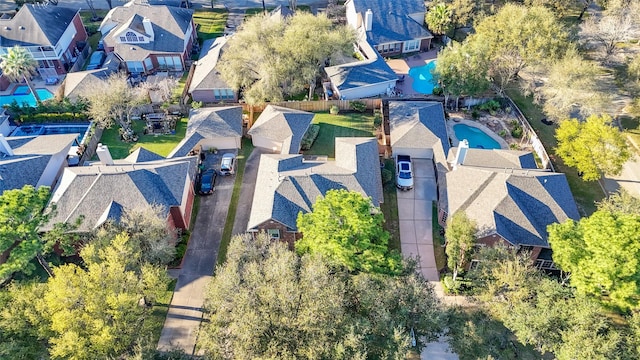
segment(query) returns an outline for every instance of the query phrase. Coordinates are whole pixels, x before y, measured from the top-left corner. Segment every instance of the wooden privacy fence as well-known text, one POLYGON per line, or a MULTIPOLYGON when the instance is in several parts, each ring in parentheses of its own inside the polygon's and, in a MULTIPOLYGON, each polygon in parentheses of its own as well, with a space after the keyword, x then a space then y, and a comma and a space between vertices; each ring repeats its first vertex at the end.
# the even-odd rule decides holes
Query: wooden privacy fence
MULTIPOLYGON (((272 105, 286 107, 292 109, 312 112, 321 111, 329 111, 332 106, 337 106, 341 111, 352 110, 349 103, 357 101, 365 104, 367 110, 379 109, 382 101, 381 99, 362 99, 358 100, 335 100, 299 101, 273 102, 272 103, 260 105, 253 105, 253 112, 260 112, 264 110, 267 105, 272 105)), ((242 106, 244 111, 251 112, 251 105, 244 103, 242 106)))
POLYGON ((527 119, 523 114, 515 103, 509 97, 505 95, 505 97, 501 99, 503 106, 507 106, 511 107, 512 111, 516 116, 523 130, 523 136, 528 138, 535 152, 541 160, 543 168, 547 169, 548 168, 555 172, 553 165, 544 146, 527 119))

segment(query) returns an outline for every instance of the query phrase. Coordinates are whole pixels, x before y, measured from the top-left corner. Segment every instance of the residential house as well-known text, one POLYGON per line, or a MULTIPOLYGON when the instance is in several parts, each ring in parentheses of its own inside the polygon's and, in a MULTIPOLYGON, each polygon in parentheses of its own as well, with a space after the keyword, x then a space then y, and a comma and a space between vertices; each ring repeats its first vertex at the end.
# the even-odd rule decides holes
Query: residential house
POLYGON ((300 151, 302 139, 309 128, 314 117, 314 113, 291 109, 279 106, 268 105, 260 115, 254 124, 248 132, 251 137, 253 145, 275 153, 288 154, 298 154, 300 151))
POLYGON ((97 83, 105 81, 113 72, 108 69, 95 69, 97 70, 92 70, 68 73, 63 83, 62 89, 64 97, 68 98, 75 101, 80 97, 86 96, 89 90, 97 83))
POLYGON ((300 154, 263 154, 260 159, 256 183, 260 185, 260 190, 255 192, 248 224, 248 231, 254 233, 264 231, 270 234, 272 238, 292 243, 303 235, 298 232, 296 221, 298 214, 310 212, 316 199, 332 189, 345 189, 358 192, 371 199, 374 206, 379 206, 383 199, 377 139, 373 138, 353 138, 335 138, 335 161, 306 160, 300 154))
POLYGON ((168 158, 179 157, 185 156, 195 150, 224 149, 237 149, 241 148, 241 138, 243 133, 242 126, 242 107, 238 106, 228 107, 205 108, 195 109, 190 112, 185 138, 176 146, 168 156, 168 158))
POLYGON ((67 165, 67 157, 71 148, 77 141, 78 134, 60 134, 58 135, 24 136, 16 137, 5 137, 0 134, 0 194, 6 190, 21 188, 25 185, 31 185, 35 187, 46 186, 54 187, 63 170, 67 165))
POLYGON ((418 0, 396 0, 392 1, 382 0, 349 0, 345 2, 347 21, 355 30, 364 28, 368 42, 384 56, 390 56, 413 52, 429 50, 433 36, 423 25, 425 17, 426 9, 424 1, 418 0))
POLYGON ((99 144, 97 151, 100 162, 86 166, 66 168, 52 196, 51 203, 56 209, 49 223, 42 230, 50 229, 55 223, 74 223, 82 218, 78 231, 90 231, 109 221, 118 222, 126 209, 134 209, 149 206, 160 206, 170 228, 187 229, 190 224, 192 208, 195 194, 194 183, 197 170, 197 157, 193 156, 167 159, 143 149, 138 150, 124 160, 113 160, 106 146, 99 144))
POLYGON ((376 0, 349 0, 345 1, 347 23, 356 30, 357 40, 355 47, 361 60, 351 59, 343 59, 341 63, 325 68, 326 73, 330 81, 331 90, 340 99, 351 99, 389 95, 395 86, 398 79, 396 75, 384 60, 383 56, 391 56, 420 51, 428 51, 431 45, 432 34, 422 26, 424 20, 426 9, 423 1, 415 0, 400 0, 396 1, 376 0))
POLYGON ((205 103, 230 102, 238 102, 238 93, 227 84, 222 78, 216 67, 225 46, 229 38, 225 36, 207 40, 203 42, 200 58, 195 64, 195 68, 188 92, 191 96, 193 100, 205 103))
POLYGON ((193 10, 163 5, 152 5, 130 2, 122 6, 115 7, 107 14, 100 27, 103 37, 102 39, 106 52, 114 52, 126 66, 127 70, 131 73, 150 73, 158 70, 175 71, 182 71, 186 69, 196 37, 195 25, 193 21, 193 10))
POLYGON ((479 149, 469 148, 468 140, 464 139, 460 143, 458 147, 452 147, 448 154, 447 161, 452 169, 455 169, 457 165, 461 165, 505 169, 537 169, 538 167, 532 152, 528 151, 496 149, 479 149))
POLYGON ((24 4, 13 17, 5 14, 0 15, 0 54, 7 53, 9 49, 17 45, 25 48, 38 63, 37 70, 41 77, 48 78, 64 74, 73 66, 86 43, 88 36, 78 10, 59 6, 39 4, 24 4))
POLYGON ((555 266, 551 258, 551 251, 548 239, 547 226, 570 219, 579 220, 579 213, 565 175, 531 167, 531 158, 508 150, 490 150, 453 148, 450 158, 459 159, 453 163, 454 170, 446 174, 446 196, 440 200, 439 222, 444 225, 448 216, 458 211, 463 211, 478 224, 478 244, 485 245, 503 244, 531 251, 531 256, 538 268, 554 270, 555 266))

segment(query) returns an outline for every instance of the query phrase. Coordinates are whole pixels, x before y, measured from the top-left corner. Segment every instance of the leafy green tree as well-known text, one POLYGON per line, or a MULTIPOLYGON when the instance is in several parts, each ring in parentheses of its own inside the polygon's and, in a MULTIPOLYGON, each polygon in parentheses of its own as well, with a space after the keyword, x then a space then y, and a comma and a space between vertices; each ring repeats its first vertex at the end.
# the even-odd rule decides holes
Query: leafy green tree
POLYGON ((609 195, 608 197, 597 204, 599 210, 603 210, 609 212, 619 212, 629 214, 640 214, 640 198, 635 197, 623 188, 622 188, 617 192, 609 195))
POLYGON ((140 262, 140 250, 133 245, 126 234, 118 234, 108 246, 101 247, 93 243, 85 245, 80 254, 84 262, 84 268, 74 264, 63 265, 55 269, 55 277, 49 279, 46 291, 39 307, 43 317, 50 321, 49 352, 52 358, 91 359, 112 357, 121 354, 139 340, 151 335, 144 333, 142 324, 151 311, 152 307, 141 305, 141 298, 147 304, 152 304, 160 293, 166 289, 169 279, 164 269, 140 262))
POLYGON ((430 7, 425 16, 425 21, 430 31, 438 35, 442 35, 445 34, 451 30, 453 26, 453 14, 451 9, 445 2, 440 2, 430 7))
POLYGON ((329 190, 323 198, 319 198, 313 206, 313 212, 298 215, 297 226, 304 237, 295 243, 296 251, 300 254, 309 253, 323 255, 331 262, 339 266, 343 266, 350 271, 357 272, 361 271, 377 273, 396 274, 403 270, 399 254, 389 251, 388 247, 389 233, 383 228, 384 216, 382 212, 372 204, 370 199, 366 198, 361 193, 344 190, 329 190))
POLYGON ((413 327, 419 349, 440 330, 440 313, 432 289, 420 275, 413 271, 401 276, 390 276, 363 273, 354 276, 337 270, 318 254, 306 254, 301 257, 279 242, 273 242, 263 233, 253 238, 249 235, 237 236, 231 240, 225 264, 217 268, 215 276, 207 289, 205 306, 209 321, 204 322, 199 337, 199 347, 208 356, 221 359, 289 358, 342 359, 403 359, 411 345, 410 332, 413 327))
POLYGON ((547 8, 553 13, 560 19, 566 16, 574 7, 576 3, 576 0, 525 0, 524 4, 529 7, 534 6, 538 6, 547 8))
POLYGON ((455 30, 469 26, 472 22, 479 14, 480 8, 478 0, 448 0, 447 3, 448 7, 451 9, 452 15, 452 23, 454 30, 455 30))
POLYGON ((449 219, 445 235, 446 241, 446 250, 448 267, 453 270, 453 281, 455 281, 460 270, 466 266, 476 241, 477 226, 475 222, 467 216, 464 211, 457 212, 449 219))
POLYGON ((487 74, 489 66, 487 59, 483 53, 483 48, 477 46, 477 43, 468 42, 460 43, 453 41, 450 46, 445 47, 439 54, 434 73, 434 78, 442 89, 445 95, 445 106, 450 96, 456 97, 456 108, 458 108, 458 101, 461 96, 473 96, 478 95, 486 91, 490 85, 487 74))
POLYGON ((554 262, 564 271, 571 273, 570 281, 579 293, 595 297, 606 303, 624 310, 639 308, 640 300, 640 233, 638 229, 640 225, 640 213, 628 214, 603 210, 598 210, 588 218, 584 218, 577 222, 570 220, 560 224, 553 224, 549 226, 549 242, 552 246, 554 262))
POLYGON ((491 63, 490 74, 502 88, 515 79, 523 68, 533 65, 543 64, 559 57, 563 54, 568 43, 568 34, 564 27, 548 9, 539 6, 529 7, 509 3, 504 6, 495 14, 480 21, 475 28, 476 33, 469 37, 470 41, 477 42, 477 47, 483 47, 491 63))
POLYGON ((0 197, 0 281, 5 280, 16 272, 21 271, 28 275, 32 273, 35 267, 30 261, 37 257, 41 265, 50 273, 48 266, 42 255, 51 249, 53 244, 46 242, 38 233, 38 228, 48 219, 42 212, 48 201, 50 193, 49 188, 44 186, 37 189, 30 185, 26 185, 21 189, 5 190, 0 197))
POLYGON ((298 93, 310 85, 314 86, 324 61, 338 56, 351 54, 355 36, 352 30, 344 26, 336 26, 324 15, 315 16, 302 12, 297 13, 288 19, 277 19, 266 16, 256 16, 245 20, 242 27, 228 42, 228 46, 223 53, 218 65, 221 75, 232 87, 242 90, 244 98, 249 104, 257 104, 269 101, 282 101, 285 96, 298 93))
POLYGON ((23 78, 37 102, 38 104, 42 101, 32 84, 30 77, 36 71, 37 63, 27 49, 20 46, 16 45, 0 56, 0 68, 3 74, 13 81, 21 81, 23 78))
POLYGON ((615 175, 620 173, 625 162, 630 158, 631 154, 628 149, 628 145, 622 133, 616 127, 612 126, 612 118, 608 115, 604 114, 600 116, 592 115, 583 122, 576 119, 566 120, 560 123, 555 135, 558 142, 555 152, 569 166, 574 167, 582 173, 582 178, 587 181, 599 180, 603 175, 615 175))
POLYGON ((562 58, 553 62, 548 75, 548 79, 541 88, 541 92, 545 100, 543 106, 545 114, 549 117, 558 120, 563 120, 576 112, 585 117, 591 114, 602 113, 609 102, 610 97, 605 89, 603 77, 604 69, 594 62, 586 60, 575 50, 571 50, 562 58))

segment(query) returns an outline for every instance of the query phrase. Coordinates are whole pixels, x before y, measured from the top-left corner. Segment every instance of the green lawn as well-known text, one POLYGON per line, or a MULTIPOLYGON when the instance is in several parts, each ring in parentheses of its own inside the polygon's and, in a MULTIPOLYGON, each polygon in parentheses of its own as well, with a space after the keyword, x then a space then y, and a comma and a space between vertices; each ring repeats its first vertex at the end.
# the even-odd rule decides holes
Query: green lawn
POLYGON ((532 102, 532 98, 523 96, 519 90, 514 88, 506 89, 507 95, 513 100, 527 118, 529 122, 539 136, 552 160, 554 167, 557 172, 565 173, 569 184, 580 211, 583 215, 587 216, 593 213, 596 209, 595 202, 602 200, 605 197, 603 191, 598 182, 587 182, 583 181, 574 168, 566 166, 559 157, 554 156, 554 149, 557 144, 555 133, 556 126, 552 126, 544 125, 540 120, 546 117, 540 108, 532 102))
POLYGON ((383 189, 384 201, 381 205, 381 209, 384 215, 385 221, 385 228, 390 234, 390 238, 388 246, 390 250, 395 250, 401 253, 401 246, 399 228, 399 221, 397 199, 397 193, 394 181, 395 176, 393 174, 395 165, 393 159, 385 159, 385 169, 389 170, 392 174, 391 181, 390 181, 383 185, 383 189))
POLYGON ((101 20, 97 21, 91 21, 93 14, 90 10, 82 10, 80 13, 83 23, 89 30, 96 31, 95 33, 89 36, 88 43, 95 52, 98 43, 101 38, 101 33, 97 31, 100 25, 102 20, 107 14, 109 10, 96 10, 96 13, 101 20))
POLYGON ((133 129, 138 134, 139 138, 138 142, 124 142, 120 140, 119 128, 116 124, 110 128, 105 130, 101 138, 101 142, 109 148, 111 154, 114 159, 121 159, 127 156, 138 147, 143 147, 148 150, 163 156, 167 156, 184 137, 185 135, 188 118, 182 118, 176 125, 176 135, 143 135, 145 125, 144 121, 138 120, 133 121, 133 129))
POLYGON ((335 158, 334 139, 337 137, 369 137, 374 136, 373 116, 368 114, 352 113, 333 115, 326 113, 316 113, 312 123, 320 125, 320 131, 318 136, 310 150, 303 152, 307 155, 325 155, 331 158, 335 158))
POLYGON ((151 333, 154 338, 148 339, 150 344, 157 344, 159 340, 171 301, 176 283, 176 280, 172 280, 166 290, 162 292, 161 296, 157 298, 155 303, 152 308, 150 314, 145 319, 142 326, 144 327, 143 333, 151 333))
POLYGON ((218 37, 224 35, 224 30, 228 14, 227 10, 221 9, 199 9, 194 12, 193 18, 197 28, 198 39, 202 42, 202 41, 218 37))
POLYGON ((251 140, 244 138, 242 140, 242 146, 237 157, 237 170, 235 176, 236 176, 233 190, 222 236, 216 264, 222 264, 226 259, 227 249, 231 239, 237 208, 245 167, 246 161, 254 148, 251 140))

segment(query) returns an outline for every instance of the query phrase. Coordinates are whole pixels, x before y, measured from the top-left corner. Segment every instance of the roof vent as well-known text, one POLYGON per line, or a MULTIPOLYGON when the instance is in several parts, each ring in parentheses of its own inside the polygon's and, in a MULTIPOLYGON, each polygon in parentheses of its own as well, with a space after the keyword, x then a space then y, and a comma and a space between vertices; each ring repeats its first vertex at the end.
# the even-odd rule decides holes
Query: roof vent
POLYGON ((23 26, 19 26, 20 31, 21 30, 25 30, 25 27, 23 26))
POLYGON ((10 30, 12 29, 8 26, 6 26, 5 25, 4 30, 10 30))

